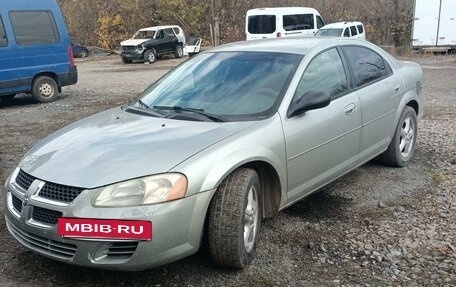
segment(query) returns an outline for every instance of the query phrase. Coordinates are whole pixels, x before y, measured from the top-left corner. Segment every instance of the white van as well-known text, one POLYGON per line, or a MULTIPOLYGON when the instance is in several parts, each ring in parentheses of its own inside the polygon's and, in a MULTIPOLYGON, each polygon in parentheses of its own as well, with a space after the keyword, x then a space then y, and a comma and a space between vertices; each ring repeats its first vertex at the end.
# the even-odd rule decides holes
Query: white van
POLYGON ((314 8, 300 7, 282 7, 278 8, 260 8, 248 10, 246 16, 246 23, 245 27, 246 37, 247 40, 284 37, 299 36, 308 37, 313 36, 318 29, 324 26, 324 22, 318 11, 314 8))
POLYGON ((344 22, 338 22, 329 24, 324 26, 318 30, 315 36, 328 37, 341 37, 356 38, 366 40, 364 25, 360 22, 350 21, 346 21, 344 22))

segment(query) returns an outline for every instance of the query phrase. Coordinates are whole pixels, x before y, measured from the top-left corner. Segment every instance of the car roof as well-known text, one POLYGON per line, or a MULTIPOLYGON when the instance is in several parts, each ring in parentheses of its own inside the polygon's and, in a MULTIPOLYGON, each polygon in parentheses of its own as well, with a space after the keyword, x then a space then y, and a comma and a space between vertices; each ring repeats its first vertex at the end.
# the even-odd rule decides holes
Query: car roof
POLYGON ((140 29, 139 31, 154 31, 163 29, 172 28, 177 28, 182 29, 177 25, 164 25, 160 26, 153 26, 140 29))
POLYGON ((363 25, 361 22, 357 21, 345 21, 343 22, 337 22, 325 25, 320 29, 326 29, 343 28, 348 27, 354 25, 363 25))
POLYGON ((229 43, 209 50, 207 51, 218 52, 246 51, 269 52, 275 52, 306 55, 310 49, 311 49, 323 42, 330 44, 329 42, 333 42, 334 45, 337 45, 337 40, 330 38, 315 38, 311 37, 307 38, 301 37, 288 37, 286 38, 279 38, 267 39, 253 40, 229 43))
POLYGON ((316 9, 309 7, 267 7, 263 8, 259 8, 251 9, 247 11, 247 16, 264 15, 264 14, 268 15, 273 14, 285 14, 285 15, 289 14, 306 13, 310 13, 319 15, 318 11, 316 9))

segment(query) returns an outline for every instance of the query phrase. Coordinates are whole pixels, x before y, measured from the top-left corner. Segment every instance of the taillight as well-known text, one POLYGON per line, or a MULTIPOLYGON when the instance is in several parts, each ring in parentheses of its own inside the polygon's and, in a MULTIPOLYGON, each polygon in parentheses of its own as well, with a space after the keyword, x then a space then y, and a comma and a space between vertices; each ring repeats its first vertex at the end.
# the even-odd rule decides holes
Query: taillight
POLYGON ((281 37, 281 32, 277 32, 276 37, 279 38, 281 37))
POLYGON ((74 64, 74 57, 73 53, 72 48, 71 46, 67 46, 67 50, 70 64, 72 66, 74 66, 75 62, 74 64))

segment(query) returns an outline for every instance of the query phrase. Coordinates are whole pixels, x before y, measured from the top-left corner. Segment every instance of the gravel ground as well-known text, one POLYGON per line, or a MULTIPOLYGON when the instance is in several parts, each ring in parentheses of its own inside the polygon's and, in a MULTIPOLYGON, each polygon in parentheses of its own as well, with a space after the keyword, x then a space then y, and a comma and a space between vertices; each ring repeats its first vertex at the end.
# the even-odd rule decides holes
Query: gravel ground
MULTIPOLYGON (((454 129, 456 125, 456 57, 416 57, 411 59, 422 64, 427 84, 426 114, 420 124, 419 140, 415 156, 410 165, 401 169, 386 168, 372 161, 282 212, 276 218, 265 221, 261 233, 257 256, 252 265, 240 272, 218 268, 211 263, 206 248, 188 258, 156 269, 134 273, 105 271, 76 267, 49 260, 21 248, 7 232, 3 215, 0 219, 0 244, 4 246, 0 252, 0 286, 256 286, 456 286, 456 133, 454 129)), ((121 65, 118 58, 91 58, 78 62, 80 79, 77 85, 65 88, 63 94, 55 103, 37 104, 23 94, 10 101, 0 101, 1 126, 0 161, 0 182, 4 182, 24 153, 46 135, 78 119, 131 100, 148 85, 182 60, 171 59, 160 61, 152 65, 143 64, 121 65)))

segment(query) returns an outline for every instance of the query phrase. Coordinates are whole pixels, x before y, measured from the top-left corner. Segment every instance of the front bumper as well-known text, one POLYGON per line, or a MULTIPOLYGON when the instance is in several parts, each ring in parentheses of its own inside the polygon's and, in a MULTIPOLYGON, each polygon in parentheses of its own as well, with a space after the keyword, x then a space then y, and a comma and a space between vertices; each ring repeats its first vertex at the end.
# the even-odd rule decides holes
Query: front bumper
POLYGON ((121 57, 122 57, 129 60, 144 60, 143 55, 142 53, 128 52, 121 52, 121 57))
POLYGON ((5 191, 4 207, 7 226, 11 234, 25 247, 44 256, 67 263, 83 266, 106 269, 132 271, 156 267, 180 259, 196 252, 199 248, 207 209, 213 194, 215 190, 199 193, 193 196, 171 202, 146 206, 123 208, 95 208, 90 204, 93 194, 88 190, 83 191, 73 202, 65 206, 56 205, 33 195, 34 188, 39 185, 39 180, 35 180, 27 191, 22 190, 17 184, 8 182, 5 191), (152 222, 152 241, 118 240, 91 240, 63 238, 57 235, 57 225, 41 222, 32 214, 40 208, 57 212, 61 212, 63 217, 106 219, 146 220, 152 222))

